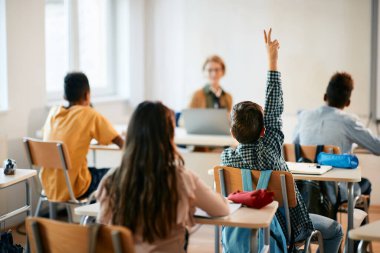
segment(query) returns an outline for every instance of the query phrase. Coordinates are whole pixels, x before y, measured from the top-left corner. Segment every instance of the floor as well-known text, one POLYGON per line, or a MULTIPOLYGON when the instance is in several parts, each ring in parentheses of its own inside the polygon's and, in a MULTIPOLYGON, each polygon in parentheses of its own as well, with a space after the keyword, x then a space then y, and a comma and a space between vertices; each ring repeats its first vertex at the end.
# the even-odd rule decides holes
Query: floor
MULTIPOLYGON (((203 225, 193 228, 194 232, 191 234, 189 247, 188 249, 188 253, 206 253, 213 252, 214 246, 214 226, 203 225)), ((25 244, 25 236, 17 232, 17 230, 20 232, 24 232, 25 230, 23 226, 19 226, 18 228, 13 228, 14 239, 15 243, 19 243, 23 245, 25 244)), ((375 206, 370 208, 369 216, 371 221, 380 220, 380 206, 375 206)), ((380 242, 376 243, 373 243, 373 253, 380 253, 380 242)), ((346 220, 347 218, 345 214, 342 214, 338 219, 339 221, 340 219, 343 226, 345 230, 346 227, 346 220)))

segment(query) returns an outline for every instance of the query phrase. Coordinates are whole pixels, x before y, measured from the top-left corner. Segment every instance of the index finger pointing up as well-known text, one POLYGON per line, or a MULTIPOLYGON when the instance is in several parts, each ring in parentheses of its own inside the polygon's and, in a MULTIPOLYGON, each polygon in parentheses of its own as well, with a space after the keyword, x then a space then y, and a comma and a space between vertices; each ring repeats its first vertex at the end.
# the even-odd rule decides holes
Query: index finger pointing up
POLYGON ((264 31, 264 40, 267 45, 267 35, 265 29, 264 31))

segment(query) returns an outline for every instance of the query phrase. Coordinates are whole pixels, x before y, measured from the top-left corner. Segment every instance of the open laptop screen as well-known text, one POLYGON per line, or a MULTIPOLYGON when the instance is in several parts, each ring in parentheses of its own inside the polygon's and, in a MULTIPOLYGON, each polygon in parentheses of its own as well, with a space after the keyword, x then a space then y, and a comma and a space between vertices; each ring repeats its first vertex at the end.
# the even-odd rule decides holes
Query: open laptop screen
POLYGON ((192 134, 222 135, 230 135, 229 115, 226 109, 184 109, 182 112, 184 120, 184 125, 187 133, 192 134))

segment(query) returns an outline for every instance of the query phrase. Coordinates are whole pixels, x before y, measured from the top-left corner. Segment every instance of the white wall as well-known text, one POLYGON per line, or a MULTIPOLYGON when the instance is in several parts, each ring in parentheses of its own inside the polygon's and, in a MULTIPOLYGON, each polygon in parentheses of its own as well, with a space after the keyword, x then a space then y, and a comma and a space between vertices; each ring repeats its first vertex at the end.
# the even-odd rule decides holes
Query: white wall
POLYGON ((321 104, 324 92, 330 77, 337 70, 344 70, 353 74, 356 85, 352 100, 351 111, 361 115, 368 115, 369 109, 370 33, 370 1, 342 0, 303 1, 297 0, 280 1, 274 0, 261 1, 257 0, 194 0, 190 1, 178 0, 147 1, 149 8, 149 25, 148 35, 152 50, 147 56, 152 65, 150 68, 152 91, 151 97, 163 101, 178 110, 186 106, 193 91, 205 83, 201 70, 204 59, 212 53, 220 54, 225 60, 227 65, 227 72, 223 82, 225 89, 233 94, 234 102, 245 100, 255 100, 263 104, 266 72, 266 58, 262 32, 264 28, 272 27, 274 37, 279 39, 281 44, 280 55, 280 69, 283 75, 285 102, 285 113, 294 115, 300 108, 312 108, 321 104))

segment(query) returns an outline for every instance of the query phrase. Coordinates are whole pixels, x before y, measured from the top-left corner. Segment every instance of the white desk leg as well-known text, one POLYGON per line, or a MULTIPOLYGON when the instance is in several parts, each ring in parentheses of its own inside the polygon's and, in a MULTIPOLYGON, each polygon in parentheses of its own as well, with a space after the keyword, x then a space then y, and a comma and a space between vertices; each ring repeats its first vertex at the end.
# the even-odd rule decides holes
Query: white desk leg
POLYGON ((258 243, 257 239, 258 235, 258 230, 256 229, 252 229, 251 240, 251 253, 257 253, 258 251, 258 243))
POLYGON ((262 253, 270 253, 270 227, 265 227, 267 228, 263 228, 264 234, 264 244, 263 249, 259 252, 262 253))
POLYGON ((96 168, 96 150, 93 150, 92 154, 93 152, 93 167, 96 168))
MULTIPOLYGON (((31 216, 32 212, 32 207, 31 202, 32 194, 29 179, 27 179, 26 181, 25 179, 26 195, 26 205, 30 207, 29 208, 26 213, 28 215, 26 216, 31 216)), ((30 252, 30 249, 28 235, 26 235, 26 241, 25 252, 28 253, 30 252)))
POLYGON ((219 253, 220 245, 219 246, 220 240, 220 233, 219 226, 217 225, 215 225, 214 232, 215 233, 214 240, 215 240, 214 243, 214 251, 215 253, 219 253))
POLYGON ((32 207, 31 202, 32 194, 30 186, 30 182, 28 181, 31 179, 27 179, 26 181, 25 179, 26 195, 26 205, 30 207, 29 208, 26 213, 28 215, 26 216, 31 216, 32 211, 32 207))
POLYGON ((353 223, 354 203, 354 183, 352 182, 348 182, 347 188, 348 192, 348 208, 347 212, 348 220, 346 238, 345 248, 344 252, 353 253, 354 251, 354 241, 348 238, 348 233, 353 227, 353 223))

